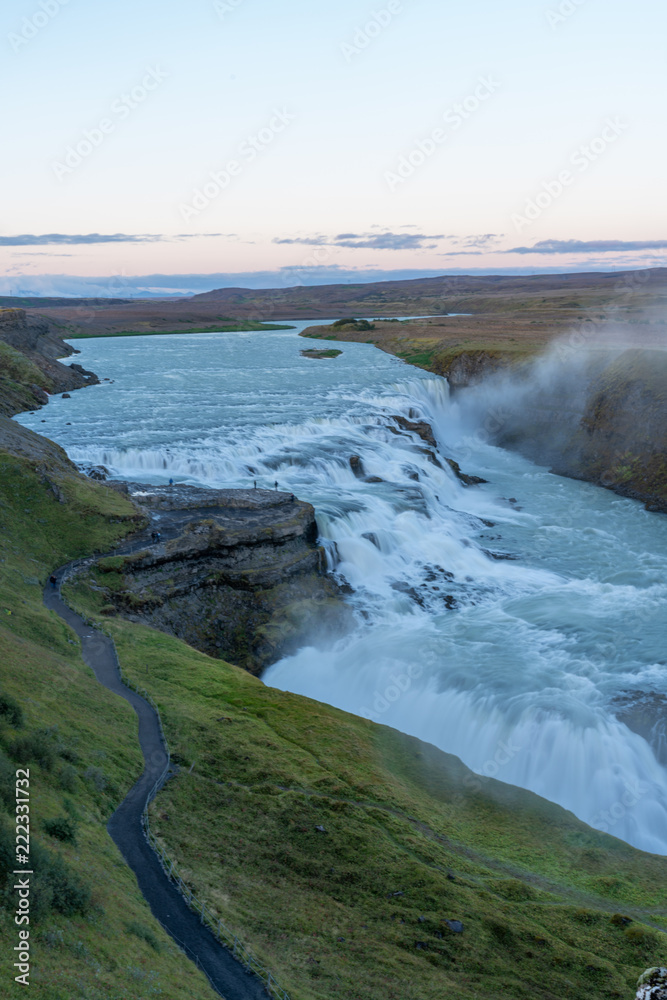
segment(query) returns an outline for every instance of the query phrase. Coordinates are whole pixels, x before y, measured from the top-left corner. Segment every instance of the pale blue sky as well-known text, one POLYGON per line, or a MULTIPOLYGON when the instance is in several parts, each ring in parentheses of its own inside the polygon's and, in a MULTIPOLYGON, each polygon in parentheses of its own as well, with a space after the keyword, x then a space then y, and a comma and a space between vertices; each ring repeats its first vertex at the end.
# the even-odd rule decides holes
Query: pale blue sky
POLYGON ((100 275, 276 272, 286 267, 351 270, 570 269, 662 263, 667 245, 664 215, 664 43, 667 15, 659 0, 558 0, 554 2, 475 0, 453 5, 435 0, 306 2, 302 0, 114 0, 114 4, 50 0, 11 0, 0 11, 4 118, 6 200, 0 231, 0 263, 10 282, 35 286, 37 274, 100 275), (237 163, 223 191, 209 179, 231 161, 237 163), (91 241, 88 234, 135 236, 134 241, 91 241), (57 234, 51 241, 11 241, 18 235, 57 234), (243 142, 262 131, 254 156, 243 142), (468 99, 466 120, 454 106, 468 99), (525 253, 540 242, 542 253, 525 253), (95 133, 105 118, 107 132, 95 133))

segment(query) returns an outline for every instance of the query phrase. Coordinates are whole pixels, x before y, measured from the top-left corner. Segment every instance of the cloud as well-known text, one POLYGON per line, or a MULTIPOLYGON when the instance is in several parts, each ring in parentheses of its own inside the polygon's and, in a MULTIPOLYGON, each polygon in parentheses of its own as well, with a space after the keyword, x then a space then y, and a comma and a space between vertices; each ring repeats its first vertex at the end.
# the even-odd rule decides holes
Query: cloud
POLYGON ((473 235, 449 237, 454 245, 460 245, 466 248, 474 249, 478 250, 495 247, 503 237, 503 234, 479 234, 473 235))
POLYGON ((645 250, 667 250, 667 240, 651 241, 619 241, 615 240, 603 241, 559 240, 553 239, 540 241, 532 247, 516 247, 500 252, 505 253, 532 254, 591 253, 610 253, 629 252, 645 250))
POLYGON ((115 234, 56 234, 43 235, 25 234, 14 236, 0 236, 0 246, 35 246, 58 245, 81 245, 119 243, 150 243, 194 238, 220 236, 225 235, 216 233, 198 234, 178 234, 174 236, 167 236, 156 234, 139 234, 131 235, 119 233, 115 234))
POLYGON ((343 248, 357 249, 401 250, 434 249, 438 246, 437 242, 444 238, 443 234, 430 235, 419 233, 367 232, 365 233, 342 233, 332 237, 320 235, 291 238, 277 238, 273 239, 273 244, 334 246, 343 248))

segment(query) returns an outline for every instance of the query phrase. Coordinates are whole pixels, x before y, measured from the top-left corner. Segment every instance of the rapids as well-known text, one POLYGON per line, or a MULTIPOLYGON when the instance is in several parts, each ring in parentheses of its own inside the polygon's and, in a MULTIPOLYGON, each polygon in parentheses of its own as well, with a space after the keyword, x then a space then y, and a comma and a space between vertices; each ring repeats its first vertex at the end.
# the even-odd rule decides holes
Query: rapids
POLYGON ((465 394, 451 401, 446 382, 364 344, 342 344, 337 360, 310 360, 299 354, 312 343, 297 337, 300 323, 290 332, 104 338, 76 342, 83 366, 113 380, 16 419, 62 444, 75 462, 107 465, 114 477, 156 484, 169 480, 216 486, 279 486, 314 504, 331 568, 355 589, 349 600, 357 612, 357 629, 329 649, 313 644, 271 666, 264 676, 266 684, 312 697, 415 735, 457 755, 478 774, 526 787, 564 806, 591 825, 649 851, 667 854, 667 772, 646 740, 629 729, 617 716, 618 697, 666 695, 667 519, 594 486, 560 478, 518 456, 488 444, 495 413, 466 413, 465 394), (437 438, 439 458, 435 463, 423 440, 395 425, 393 414, 430 422, 437 438), (464 471, 488 480, 483 486, 463 487, 443 458, 459 460, 464 471), (360 457, 365 478, 356 477, 348 459, 360 457))

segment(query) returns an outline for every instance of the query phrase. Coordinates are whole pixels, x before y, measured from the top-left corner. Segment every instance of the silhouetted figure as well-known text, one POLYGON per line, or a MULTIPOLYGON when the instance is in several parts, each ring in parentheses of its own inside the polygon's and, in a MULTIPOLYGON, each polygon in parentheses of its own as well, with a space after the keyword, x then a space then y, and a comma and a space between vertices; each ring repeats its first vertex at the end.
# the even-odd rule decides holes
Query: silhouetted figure
POLYGON ((52 589, 56 590, 57 583, 57 579, 55 575, 51 575, 49 579, 52 589))
POLYGON ((276 491, 277 489, 278 491, 278 481, 275 481, 274 486, 276 491))
POLYGON ((172 486, 174 485, 174 481, 173 478, 170 478, 169 481, 169 485, 172 486))
POLYGON ((254 489, 257 489, 257 482, 258 481, 254 480, 254 489))

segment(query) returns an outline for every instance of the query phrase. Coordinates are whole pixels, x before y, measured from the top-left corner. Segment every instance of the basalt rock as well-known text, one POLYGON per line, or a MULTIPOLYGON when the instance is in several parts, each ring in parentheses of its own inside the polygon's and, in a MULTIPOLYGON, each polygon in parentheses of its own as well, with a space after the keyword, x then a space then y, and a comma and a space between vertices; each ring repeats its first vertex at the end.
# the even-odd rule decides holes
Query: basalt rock
POLYGON ((432 447, 437 447, 437 443, 431 425, 424 421, 410 421, 405 417, 398 415, 392 415, 392 419, 402 428, 407 431, 417 434, 424 442, 432 447))
POLYGON ((79 469, 90 478, 99 481, 106 481, 110 474, 109 470, 103 465, 90 465, 82 464, 79 469))
POLYGON ((456 476, 463 484, 467 486, 483 484, 488 481, 476 476, 472 476, 462 472, 459 464, 455 460, 447 458, 446 461, 456 476))
POLYGON ((145 546, 128 555, 100 561, 93 573, 95 585, 104 592, 104 602, 131 620, 143 622, 182 639, 206 653, 232 662, 258 675, 264 667, 306 643, 317 644, 338 636, 351 625, 351 615, 333 578, 326 574, 324 553, 320 547, 313 506, 276 491, 250 490, 209 490, 186 486, 156 487, 127 484, 129 495, 151 519, 145 546), (160 531, 160 542, 151 539, 152 531, 160 531))
POLYGON ((495 352, 481 349, 476 349, 459 353, 448 357, 438 373, 447 377, 450 387, 454 392, 460 389, 478 384, 491 375, 503 369, 511 367, 514 362, 512 356, 500 351, 495 352))

